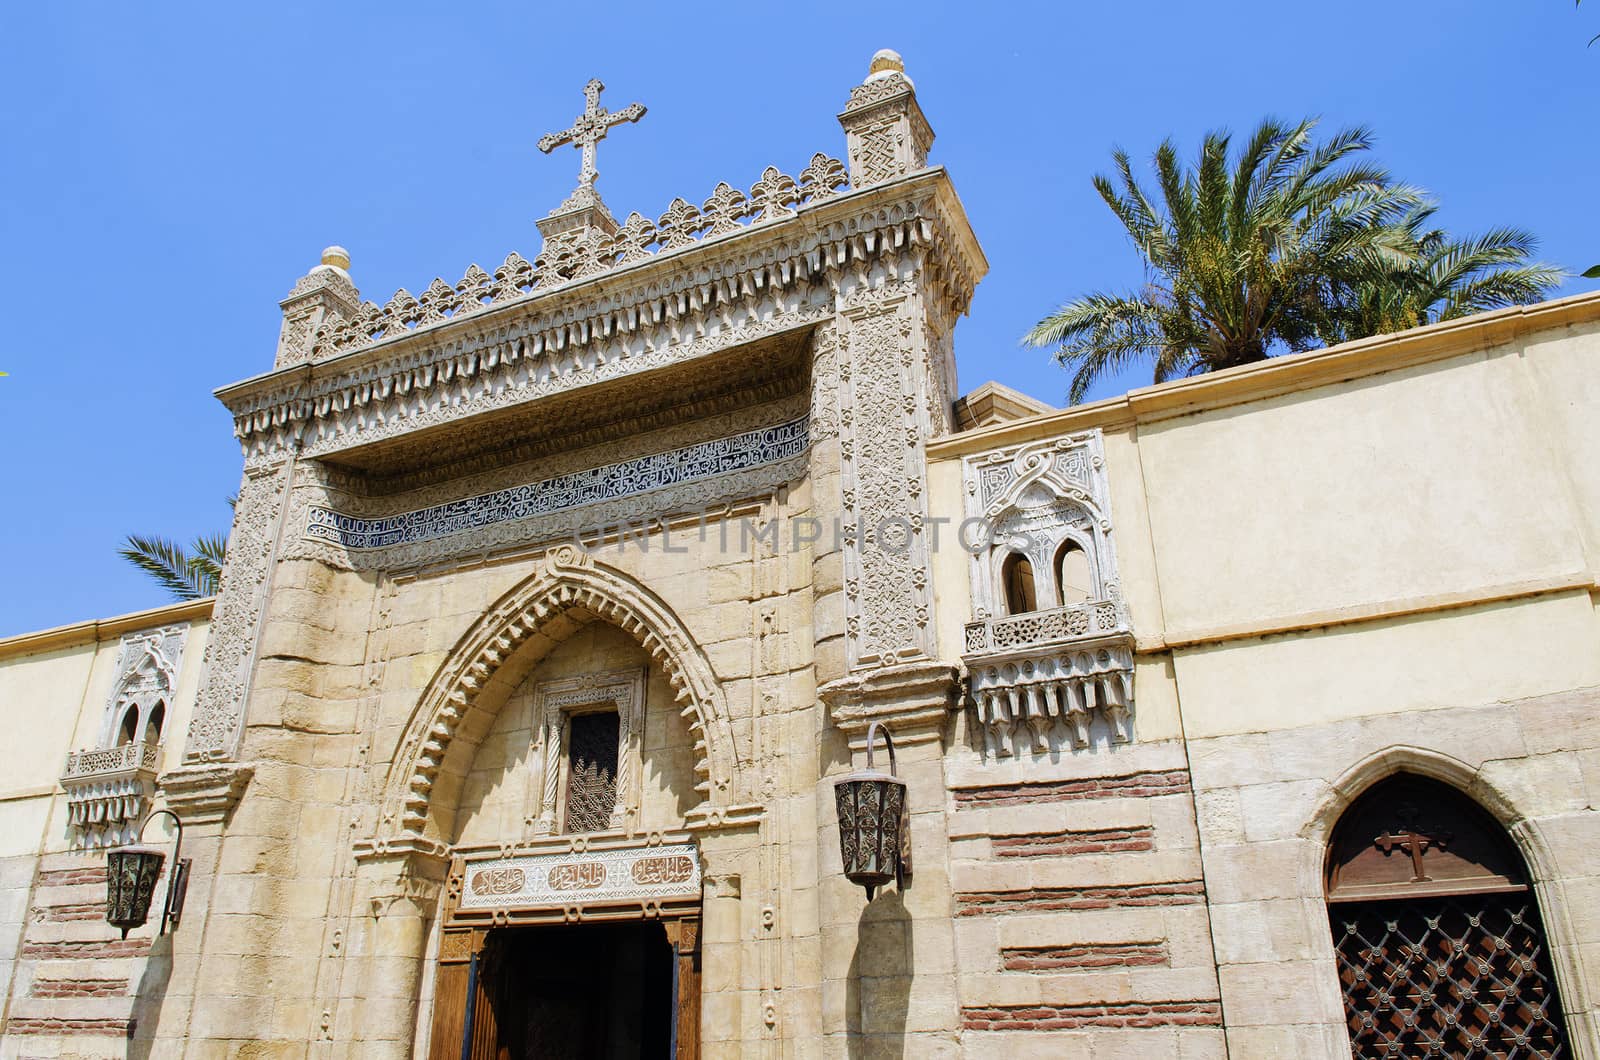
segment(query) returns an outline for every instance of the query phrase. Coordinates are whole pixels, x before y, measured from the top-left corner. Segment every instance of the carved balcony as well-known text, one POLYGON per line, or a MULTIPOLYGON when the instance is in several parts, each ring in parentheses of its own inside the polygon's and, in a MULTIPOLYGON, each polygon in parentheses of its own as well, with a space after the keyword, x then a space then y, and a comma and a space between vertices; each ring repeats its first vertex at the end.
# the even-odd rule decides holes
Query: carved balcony
POLYGON ((987 752, 1002 758, 1019 749, 1042 753, 1064 748, 1081 749, 1094 745, 1097 732, 1117 743, 1132 740, 1133 636, 1125 614, 1114 600, 1098 600, 1019 614, 983 618, 965 625, 965 661, 969 672, 970 692, 987 752))
POLYGON ((161 744, 132 742, 111 748, 75 751, 68 755, 60 782, 68 797, 68 823, 79 845, 92 847, 115 845, 138 840, 134 833, 150 806, 161 759, 161 744))

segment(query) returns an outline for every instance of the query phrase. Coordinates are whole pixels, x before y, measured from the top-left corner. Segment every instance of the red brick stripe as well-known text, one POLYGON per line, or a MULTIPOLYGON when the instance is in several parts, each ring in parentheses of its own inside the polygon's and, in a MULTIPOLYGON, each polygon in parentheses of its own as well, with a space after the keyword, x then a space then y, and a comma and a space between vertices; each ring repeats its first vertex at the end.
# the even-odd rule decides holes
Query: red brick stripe
POLYGON ((1075 831, 1067 830, 1050 833, 1038 833, 1014 836, 994 836, 991 841, 991 850, 996 857, 1027 857, 1060 856, 1095 853, 1149 851, 1154 849, 1153 830, 1150 826, 1137 826, 1130 828, 1075 831))
POLYGON ((1076 911, 1115 908, 1198 904, 1204 901, 1204 884, 1199 879, 1156 883, 1054 888, 1034 888, 1012 891, 984 892, 961 892, 956 895, 958 916, 1021 912, 1076 911))
POLYGON ((962 1008, 964 1029, 1001 1031, 1016 1030, 1037 1031, 1100 1027, 1142 1028, 1172 1026, 1221 1026, 1221 1008, 1218 1000, 1165 1002, 1068 1005, 975 1006, 962 1008))
POLYGON ((30 996, 41 998, 100 997, 126 996, 130 981, 125 978, 41 979, 34 980, 30 996))
POLYGON ((147 955, 151 945, 150 938, 128 938, 130 939, 74 940, 51 942, 28 942, 22 946, 20 956, 43 959, 60 958, 94 958, 142 957, 147 955))
POLYGON ((1170 963, 1167 948, 1163 940, 1115 943, 1089 943, 1049 947, 1018 947, 1001 949, 1003 969, 1013 971, 1086 970, 1164 965, 1170 963))
POLYGON ((953 793, 957 809, 1086 800, 1115 797, 1141 797, 1190 793, 1189 772, 1178 770, 1144 772, 1130 775, 956 789, 953 793))
POLYGON ((6 1023, 7 1034, 28 1035, 88 1035, 132 1037, 133 1020, 127 1019, 100 1018, 12 1018, 6 1023))
POLYGON ((40 906, 36 908, 37 920, 41 922, 57 922, 78 921, 102 919, 105 914, 106 904, 103 902, 73 903, 40 906))
POLYGON ((38 874, 38 887, 61 886, 83 884, 103 885, 107 882, 106 869, 103 865, 79 868, 43 871, 38 874))

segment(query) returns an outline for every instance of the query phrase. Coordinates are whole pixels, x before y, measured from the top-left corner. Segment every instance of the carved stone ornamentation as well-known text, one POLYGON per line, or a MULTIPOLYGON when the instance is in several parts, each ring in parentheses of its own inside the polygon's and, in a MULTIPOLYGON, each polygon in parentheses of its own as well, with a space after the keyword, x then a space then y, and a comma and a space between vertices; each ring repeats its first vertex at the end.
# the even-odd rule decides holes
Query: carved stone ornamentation
POLYGON ((123 636, 115 676, 105 712, 98 748, 70 753, 60 780, 68 801, 68 823, 73 844, 82 847, 116 846, 137 841, 137 831, 154 797, 166 719, 169 715, 188 627, 177 625, 123 636))
POLYGON ((846 639, 852 668, 883 666, 932 657, 934 650, 928 558, 924 527, 927 515, 923 443, 928 431, 923 395, 921 314, 914 308, 915 287, 904 282, 857 289, 842 308, 837 396, 841 413, 841 484, 845 517, 846 639))
POLYGON ((988 547, 973 556, 970 566, 975 617, 964 629, 964 659, 969 670, 971 700, 986 752, 996 755, 1090 747, 1099 741, 1125 742, 1132 739, 1134 640, 1118 582, 1102 437, 1097 430, 1008 448, 964 460, 966 515, 984 520, 989 529, 988 547))
POLYGON ((203 675, 190 723, 185 749, 185 763, 225 760, 235 754, 242 731, 245 702, 255 658, 257 635, 269 592, 270 573, 276 558, 281 512, 292 473, 293 461, 278 466, 248 469, 241 488, 226 553, 221 592, 214 608, 203 661, 203 675))
POLYGON ((849 101, 839 119, 846 132, 852 185, 864 187, 890 180, 925 167, 934 135, 916 100, 914 83, 906 76, 899 54, 884 49, 874 56, 867 79, 852 90, 849 101))
POLYGON ((802 419, 601 467, 592 468, 461 500, 378 518, 360 518, 317 506, 309 507, 303 532, 307 538, 333 543, 346 550, 365 550, 420 543, 506 521, 528 519, 692 483, 802 457, 808 444, 806 419, 802 419))
POLYGON ((557 813, 566 742, 571 716, 606 706, 614 707, 618 721, 615 784, 615 800, 608 828, 630 828, 637 819, 641 800, 642 760, 645 708, 645 671, 629 669, 592 674, 540 683, 535 690, 534 722, 543 748, 535 757, 540 763, 541 777, 529 790, 538 803, 530 807, 527 818, 534 821, 533 833, 546 836, 557 831, 557 813))

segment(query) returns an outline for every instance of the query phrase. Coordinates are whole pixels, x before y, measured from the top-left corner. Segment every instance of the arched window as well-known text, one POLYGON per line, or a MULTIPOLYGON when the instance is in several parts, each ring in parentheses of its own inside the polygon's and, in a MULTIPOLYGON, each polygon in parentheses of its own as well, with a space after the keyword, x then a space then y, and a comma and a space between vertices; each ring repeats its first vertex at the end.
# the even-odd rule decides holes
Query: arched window
POLYGON ((119 746, 132 743, 138 736, 139 711, 137 704, 129 704, 123 716, 117 742, 119 746))
POLYGON ((1055 557, 1055 572, 1059 604, 1068 605, 1086 602, 1095 596, 1094 576, 1089 556, 1077 541, 1069 539, 1062 543, 1055 557))
POLYGON ((1032 563, 1022 553, 1012 552, 1002 563, 1001 577, 1009 614, 1019 614, 1037 610, 1037 600, 1032 563))
POLYGON ((150 744, 157 744, 161 741, 164 724, 165 707, 163 702, 159 701, 153 706, 145 725, 144 742, 150 744))
POLYGON ((1334 831, 1326 866, 1326 889, 1334 946, 1354 1058, 1492 1056, 1565 1057, 1570 1053, 1539 911, 1521 855, 1502 828, 1477 804, 1446 784, 1415 775, 1399 774, 1376 783, 1349 807, 1334 831))

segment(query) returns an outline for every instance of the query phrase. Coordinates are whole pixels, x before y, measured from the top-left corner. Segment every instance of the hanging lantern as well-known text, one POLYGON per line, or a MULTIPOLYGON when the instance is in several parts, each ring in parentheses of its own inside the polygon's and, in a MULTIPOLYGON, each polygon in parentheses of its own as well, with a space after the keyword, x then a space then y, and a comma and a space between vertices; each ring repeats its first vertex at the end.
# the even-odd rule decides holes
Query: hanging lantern
POLYGON ((846 775, 834 782, 844 875, 852 882, 864 887, 870 902, 877 888, 894 880, 903 891, 911 874, 910 826, 906 784, 895 775, 895 753, 888 729, 883 730, 883 738, 889 754, 890 772, 876 771, 873 766, 874 746, 880 723, 875 721, 868 728, 866 768, 846 775))
POLYGON ((165 857, 162 851, 150 847, 133 846, 110 850, 107 856, 107 901, 106 920, 114 927, 120 928, 124 939, 130 929, 142 926, 147 920, 152 897, 165 857))
MULTIPOLYGON (((152 898, 165 858, 164 852, 154 847, 135 845, 110 850, 107 854, 107 922, 120 930, 124 939, 130 930, 144 925, 149 917, 152 898)), ((164 934, 169 923, 176 928, 180 918, 187 887, 189 860, 181 858, 182 824, 170 810, 161 809, 154 812, 141 823, 139 833, 152 817, 162 813, 172 817, 177 832, 173 865, 161 913, 161 922, 157 934, 164 934)))

